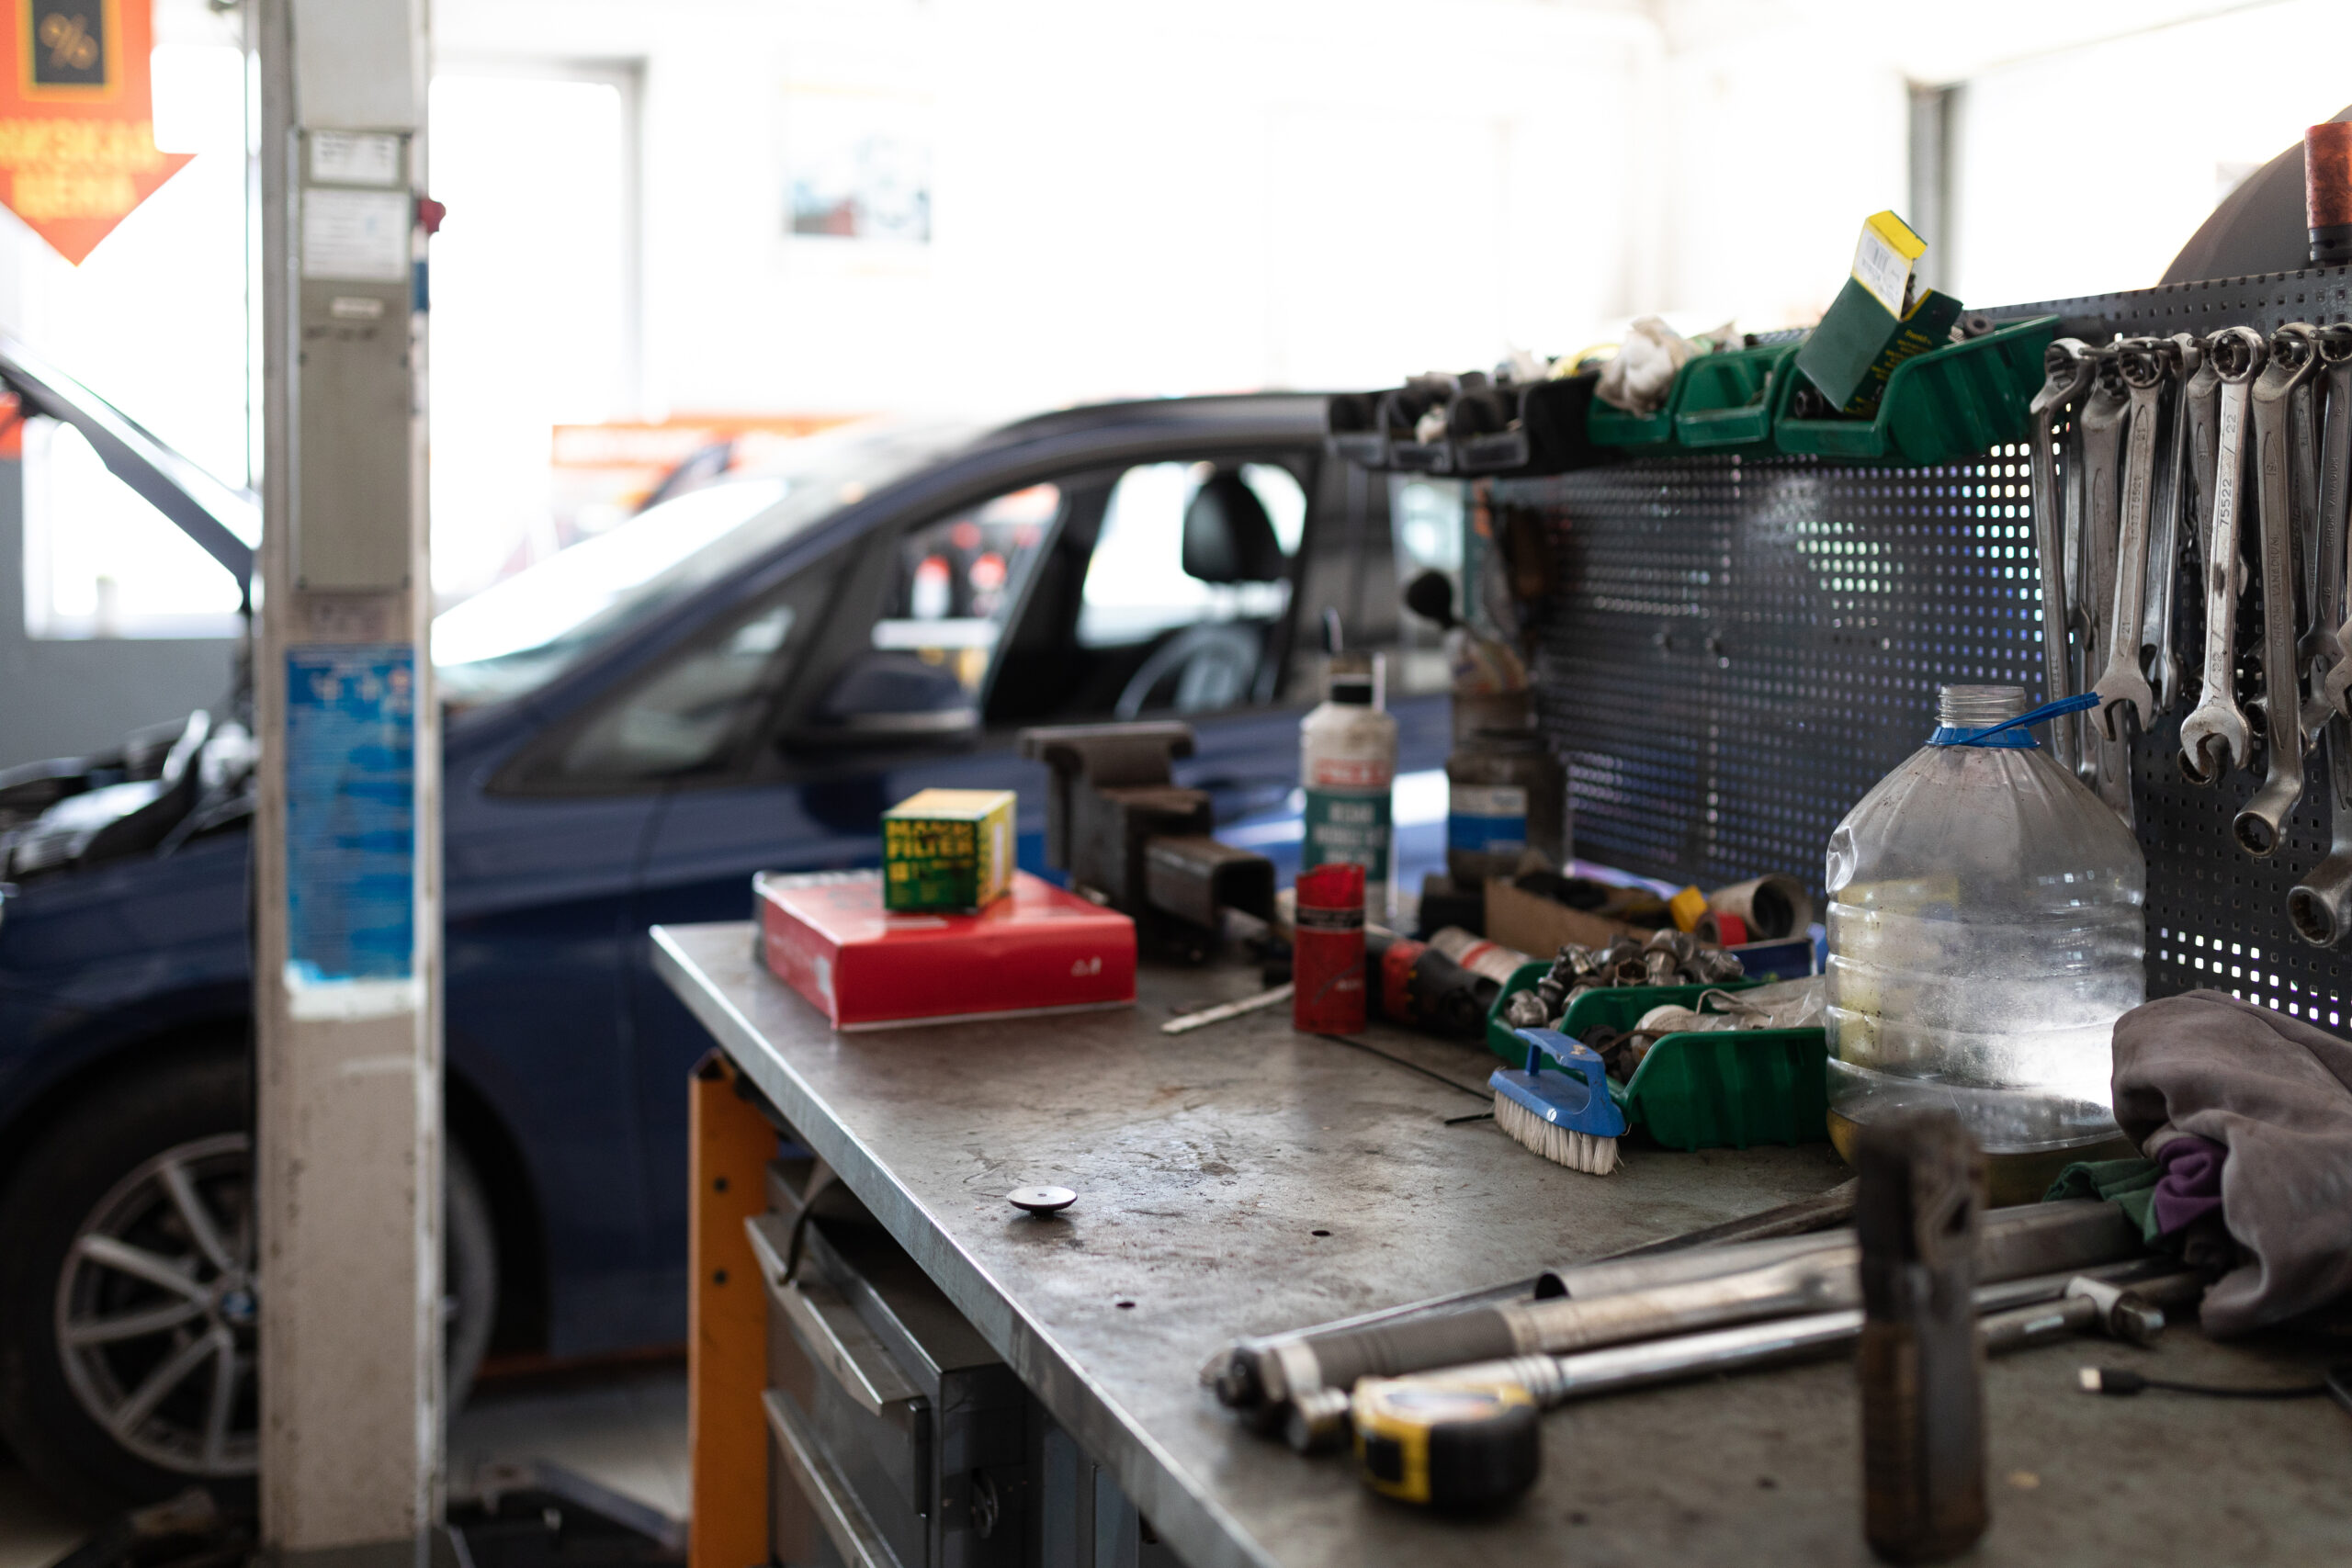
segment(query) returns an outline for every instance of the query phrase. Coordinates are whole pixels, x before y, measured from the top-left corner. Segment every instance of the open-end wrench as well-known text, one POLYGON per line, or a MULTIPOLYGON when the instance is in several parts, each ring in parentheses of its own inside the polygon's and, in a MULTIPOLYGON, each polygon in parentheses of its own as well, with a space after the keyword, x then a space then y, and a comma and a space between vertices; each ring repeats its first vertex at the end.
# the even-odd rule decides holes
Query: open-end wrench
POLYGON ((2215 459, 2210 493, 2211 523, 2206 537, 2203 570, 2206 602, 2206 639, 2199 704, 2181 726, 2181 772, 2191 783, 2209 784, 2247 762, 2250 752, 2250 729, 2235 698, 2236 606, 2239 594, 2239 536, 2245 471, 2245 428, 2252 379, 2262 369, 2267 350, 2261 335, 2245 327, 2230 327, 2213 334, 2206 341, 2207 361, 2220 382, 2215 424, 2215 459))
POLYGON ((2329 804, 2332 816, 2332 844, 2328 855, 2289 891, 2287 907, 2290 922, 2299 936, 2316 946, 2334 947, 2352 931, 2352 721, 2340 712, 2328 713, 2322 734, 2326 753, 2329 804))
POLYGON ((2156 515, 2150 540, 2145 613, 2140 641, 2141 665, 2154 691, 2159 713, 2171 709, 2181 691, 2181 671, 2175 646, 2174 615, 2182 540, 2196 538, 2191 487, 2188 383, 2203 371, 2203 347, 2194 335, 2183 333, 2170 338, 2182 380, 2171 398, 2158 459, 2159 487, 2156 515))
POLYGON ((2306 723, 2316 728, 2327 710, 2352 712, 2346 691, 2352 684, 2352 589, 2346 581, 2347 509, 2352 509, 2352 325, 2338 323, 2321 329, 2319 346, 2326 391, 2325 425, 2320 453, 2318 584, 2315 622, 2322 633, 2306 650, 2315 675, 2317 713, 2307 709, 2306 723))
POLYGON ((2332 948, 2352 932, 2352 723, 2341 708, 2342 694, 2352 677, 2344 634, 2352 625, 2344 618, 2352 601, 2352 584, 2346 584, 2346 506, 2352 503, 2352 327, 2340 323, 2322 329, 2318 344, 2326 398, 2318 492, 2316 577, 2312 589, 2313 621, 2321 630, 2306 646, 2314 694, 2304 712, 2305 727, 2320 732, 2326 760, 2332 840, 2330 853, 2290 891, 2287 907, 2290 924, 2301 938, 2316 945, 2332 948))
POLYGON ((2296 584, 2299 547, 2295 534, 2294 475, 2301 436, 2295 429, 2296 390, 2308 384, 2318 368, 2317 330, 2304 322, 2282 325, 2270 340, 2268 360, 2252 393, 2264 604, 2263 680, 2268 771, 2264 783, 2233 820, 2233 833, 2240 846, 2255 856, 2267 856, 2278 847, 2284 821, 2298 802, 2304 785, 2305 733, 2302 721, 2303 673, 2296 653, 2298 626, 2296 584))
POLYGON ((2098 714, 2108 741, 2128 740, 2120 709, 2128 705, 2134 710, 2141 731, 2152 727, 2158 710, 2154 694, 2141 668, 2141 636, 2154 502, 2158 437, 2165 389, 2172 376, 2173 344, 2161 338, 2132 338, 2119 344, 2116 363, 2128 389, 2128 439, 2120 501, 2120 521, 2105 665, 2094 689, 2102 700, 2098 714))
MULTIPOLYGON (((2130 403, 2114 347, 2099 348, 2094 383, 2076 421, 2082 433, 2083 574, 2081 581, 2069 581, 2086 629, 2079 647, 2082 689, 2090 690, 2101 673, 2115 592, 2120 521, 2120 458, 2130 403)), ((2128 822, 2131 815, 2128 747, 2101 734, 2097 726, 2086 725, 2078 772, 2128 822)))
MULTIPOLYGON (((2044 351, 2045 383, 2030 403, 2029 468, 2034 534, 2040 563, 2045 698, 2052 703, 2074 694, 2069 651, 2069 596, 2065 542, 2051 427, 2055 415, 2089 388, 2094 367, 2085 344, 2075 338, 2059 338, 2044 351)), ((2064 716, 2050 727, 2053 754, 2060 765, 2072 772, 2076 764, 2076 728, 2064 716)))

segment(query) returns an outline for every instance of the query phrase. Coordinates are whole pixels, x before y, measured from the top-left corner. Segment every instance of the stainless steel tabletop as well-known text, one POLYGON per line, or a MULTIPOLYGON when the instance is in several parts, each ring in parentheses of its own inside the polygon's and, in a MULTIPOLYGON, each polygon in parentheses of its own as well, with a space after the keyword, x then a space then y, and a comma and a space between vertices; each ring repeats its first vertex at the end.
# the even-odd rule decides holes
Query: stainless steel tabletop
MULTIPOLYGON (((1499 1562, 1839 1564, 1871 1562, 1860 1535, 1859 1415, 1850 1365, 1838 1361, 1593 1400, 1545 1417, 1544 1472, 1534 1491, 1505 1513, 1464 1521, 1434 1517, 1371 1495, 1340 1459, 1306 1459, 1241 1428, 1196 1380, 1202 1361, 1229 1339, 1514 1279, 1755 1211, 1834 1185, 1847 1174, 1827 1146, 1679 1153, 1634 1146, 1618 1174, 1596 1179, 1548 1164, 1483 1122, 1445 1124, 1488 1101, 1485 1050, 1375 1027, 1360 1048, 1293 1032, 1282 1009, 1169 1038, 1156 1027, 1173 1011, 1258 989, 1254 972, 1145 967, 1136 1010, 843 1034, 757 965, 749 923, 656 929, 657 966, 719 1043, 1135 1500, 1155 1529, 1194 1568, 1252 1564, 1495 1568, 1499 1562), (1031 1219, 1005 1203, 1008 1190, 1045 1182, 1075 1189, 1079 1201, 1058 1219, 1031 1219)), ((2002 1358, 1987 1372, 1994 1525, 1971 1562, 1989 1564, 2341 1563, 2352 1557, 2352 1416, 2325 1399, 2277 1402, 2090 1397, 2073 1391, 2076 1367, 2098 1361, 2214 1382, 2305 1381, 2324 1352, 2301 1343, 2221 1347, 2177 1328, 2149 1352, 2087 1340, 2002 1358)))

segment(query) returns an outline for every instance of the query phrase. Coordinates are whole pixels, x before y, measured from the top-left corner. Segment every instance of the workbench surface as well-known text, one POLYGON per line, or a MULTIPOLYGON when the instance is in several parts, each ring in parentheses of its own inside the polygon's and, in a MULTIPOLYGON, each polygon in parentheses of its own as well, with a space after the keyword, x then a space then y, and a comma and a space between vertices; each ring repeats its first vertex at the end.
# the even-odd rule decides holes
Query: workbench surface
MULTIPOLYGON (((1595 1399, 1547 1416, 1538 1487, 1500 1515, 1449 1520, 1373 1496, 1340 1458, 1307 1459, 1243 1429, 1197 1380, 1202 1362, 1230 1339, 1512 1280, 1781 1203, 1837 1184, 1847 1174, 1827 1145, 1681 1154, 1633 1145, 1619 1173, 1599 1179, 1551 1166, 1482 1121, 1446 1124, 1487 1104, 1486 1051, 1375 1026, 1358 1047, 1291 1031, 1285 1007, 1169 1038, 1157 1027, 1175 1011, 1257 990, 1254 971, 1145 966, 1136 1010, 842 1034, 756 964, 750 923, 655 929, 658 967, 731 1058, 901 1243, 1193 1568, 1254 1564, 1494 1568, 1504 1562, 1840 1564, 1871 1562, 1860 1532, 1859 1413, 1851 1366, 1844 1359, 1595 1399), (1046 1182, 1080 1194, 1065 1215, 1035 1220, 1008 1206, 1007 1190, 1046 1182)), ((2352 1417, 2332 1402, 2091 1397, 2075 1391, 2075 1369, 2097 1361, 2193 1380, 2309 1382, 2325 1348, 2294 1341, 2220 1347, 2178 1327, 2149 1352, 2089 1340, 2022 1351, 1991 1362, 1987 1381, 1993 1526, 1970 1562, 1997 1565, 2352 1562, 2352 1417)))

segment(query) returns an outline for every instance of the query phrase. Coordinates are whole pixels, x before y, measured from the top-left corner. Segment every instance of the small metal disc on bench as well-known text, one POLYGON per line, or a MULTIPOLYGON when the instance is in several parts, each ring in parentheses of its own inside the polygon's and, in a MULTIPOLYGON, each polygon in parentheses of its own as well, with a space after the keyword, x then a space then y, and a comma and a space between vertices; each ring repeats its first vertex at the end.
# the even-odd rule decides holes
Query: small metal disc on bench
POLYGON ((1034 1186, 1016 1189, 1006 1194, 1010 1202, 1032 1214, 1042 1216, 1057 1213, 1073 1204, 1077 1196, 1074 1190, 1058 1186, 1034 1186))

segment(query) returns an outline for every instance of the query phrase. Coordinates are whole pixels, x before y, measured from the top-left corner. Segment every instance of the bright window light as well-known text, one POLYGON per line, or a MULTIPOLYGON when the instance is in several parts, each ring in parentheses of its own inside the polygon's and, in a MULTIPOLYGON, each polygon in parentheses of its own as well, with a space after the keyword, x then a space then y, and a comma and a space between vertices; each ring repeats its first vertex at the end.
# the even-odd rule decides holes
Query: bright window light
MULTIPOLYGON (((76 268, 10 217, 21 285, 21 319, 9 324, 41 355, 112 402, 226 483, 248 482, 244 66, 241 51, 228 46, 168 45, 153 51, 153 75, 159 145, 197 156, 137 209, 76 268)), ((22 473, 25 501, 25 626, 30 636, 53 638, 223 637, 236 633, 238 592, 228 573, 107 470, 80 434, 37 421, 27 430, 22 473)))
POLYGON ((550 464, 555 424, 597 423, 628 412, 631 401, 627 102, 616 80, 442 73, 431 85, 431 191, 449 210, 432 248, 431 418, 434 588, 444 604, 555 552, 550 464))

